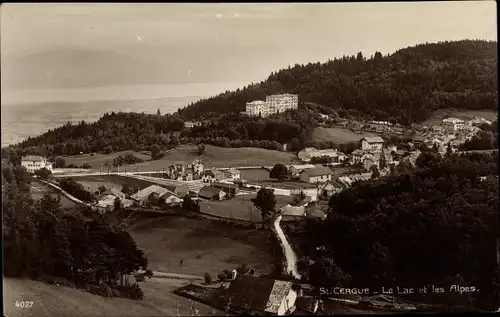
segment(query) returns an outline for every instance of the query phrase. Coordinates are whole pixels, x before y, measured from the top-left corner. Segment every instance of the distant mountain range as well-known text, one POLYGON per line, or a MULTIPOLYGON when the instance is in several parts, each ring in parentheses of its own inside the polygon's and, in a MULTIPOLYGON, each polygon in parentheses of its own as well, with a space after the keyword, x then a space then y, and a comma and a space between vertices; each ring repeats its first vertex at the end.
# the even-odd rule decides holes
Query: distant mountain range
MULTIPOLYGON (((108 50, 94 50, 63 48, 58 48, 47 51, 19 56, 2 56, 1 65, 2 87, 11 88, 68 88, 91 87, 114 85, 152 84, 169 84, 169 78, 179 77, 179 70, 169 70, 165 66, 151 61, 138 59, 134 57, 108 50)), ((179 83, 178 79, 170 82, 179 83)))
POLYGON ((1 64, 2 88, 34 89, 41 88, 53 89, 68 88, 99 87, 114 85, 151 85, 223 82, 247 82, 251 78, 261 78, 267 75, 267 71, 263 72, 255 66, 262 57, 267 61, 275 61, 276 58, 264 56, 258 52, 252 55, 255 60, 247 61, 250 72, 234 72, 242 63, 237 52, 227 51, 224 56, 217 55, 218 60, 223 59, 224 63, 215 63, 213 58, 214 52, 191 46, 182 46, 158 47, 143 45, 138 47, 132 46, 124 49, 126 53, 110 50, 101 50, 78 47, 58 47, 47 51, 17 55, 1 55, 1 64))

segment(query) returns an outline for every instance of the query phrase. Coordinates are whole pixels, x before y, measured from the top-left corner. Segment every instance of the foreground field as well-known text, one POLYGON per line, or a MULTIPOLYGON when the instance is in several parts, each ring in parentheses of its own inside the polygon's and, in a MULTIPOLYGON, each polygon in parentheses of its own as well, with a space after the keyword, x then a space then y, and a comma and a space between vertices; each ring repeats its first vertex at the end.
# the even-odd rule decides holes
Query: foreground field
MULTIPOLYGON (((204 201, 200 203, 200 211, 206 213, 216 216, 257 222, 261 222, 262 220, 260 211, 255 208, 250 200, 252 198, 256 196, 253 194, 251 195, 245 195, 237 196, 231 200, 217 201, 204 201)), ((292 196, 284 196, 276 195, 277 204, 275 208, 279 208, 292 202, 293 198, 292 196)))
POLYGON ((51 285, 40 282, 24 279, 4 278, 3 284, 4 290, 4 316, 12 317, 53 316, 67 317, 124 316, 189 316, 191 306, 199 310, 201 316, 223 316, 224 312, 218 311, 213 308, 177 295, 173 294, 173 290, 186 284, 187 281, 156 278, 140 283, 145 295, 144 300, 133 300, 117 298, 108 298, 95 295, 68 287, 51 285), (19 308, 15 306, 15 301, 34 301, 33 306, 29 308, 19 308))
POLYGON ((157 271, 196 275, 202 275, 207 272, 215 278, 221 271, 245 264, 255 268, 260 272, 269 273, 276 259, 266 250, 267 237, 270 232, 253 230, 234 227, 210 220, 184 218, 171 216, 159 218, 146 219, 132 226, 129 230, 139 247, 144 249, 152 269, 157 271))
POLYGON ((339 144, 341 143, 354 142, 358 141, 364 137, 373 136, 377 136, 380 134, 368 132, 363 132, 359 134, 343 128, 328 128, 318 127, 313 130, 312 141, 317 142, 332 141, 339 144))
POLYGON ((425 120, 422 124, 427 126, 440 124, 444 118, 452 117, 457 118, 464 120, 469 120, 475 117, 481 117, 487 120, 492 121, 497 120, 498 116, 498 112, 490 110, 477 110, 475 111, 471 110, 449 109, 445 109, 443 110, 439 110, 434 112, 431 118, 425 120))
POLYGON ((123 156, 127 154, 131 154, 143 160, 150 160, 152 156, 132 151, 122 151, 108 154, 104 154, 96 153, 93 155, 89 154, 85 154, 73 156, 64 157, 67 165, 72 164, 80 166, 86 163, 90 164, 92 167, 92 169, 100 170, 102 168, 103 171, 108 169, 103 166, 107 163, 112 166, 113 159, 119 156, 123 156))

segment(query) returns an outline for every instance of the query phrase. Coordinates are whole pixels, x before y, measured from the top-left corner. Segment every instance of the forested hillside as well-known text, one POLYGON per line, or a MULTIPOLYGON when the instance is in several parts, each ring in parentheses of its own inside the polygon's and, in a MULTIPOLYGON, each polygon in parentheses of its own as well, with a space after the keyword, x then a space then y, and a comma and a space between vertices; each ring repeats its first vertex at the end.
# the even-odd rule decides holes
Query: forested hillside
POLYGON ((444 293, 438 294, 430 292, 424 296, 417 294, 409 299, 452 305, 472 306, 490 310, 499 308, 500 280, 498 263, 499 211, 498 153, 490 154, 451 155, 441 159, 439 154, 429 151, 422 154, 417 161, 418 168, 382 179, 363 182, 332 197, 329 203, 330 211, 326 221, 311 224, 301 250, 320 263, 312 269, 328 273, 316 282, 328 287, 338 286, 338 283, 355 287, 387 288, 392 287, 422 287, 432 285, 445 288, 444 293), (452 284, 478 289, 461 294, 449 290, 452 284))
POLYGON ((127 286, 117 283, 122 274, 129 274, 138 269, 148 269, 148 262, 143 250, 139 249, 130 234, 120 227, 114 227, 95 214, 94 219, 87 219, 82 216, 94 214, 87 207, 77 210, 67 210, 61 207, 60 198, 47 195, 35 203, 30 196, 30 187, 31 177, 23 166, 14 166, 6 160, 2 160, 2 227, 4 266, 4 275, 10 277, 28 277, 54 283, 75 286, 99 295, 126 297, 141 299, 143 294, 138 285, 127 286))
POLYGON ((331 60, 325 63, 310 63, 306 65, 296 65, 271 74, 265 81, 231 92, 227 91, 214 97, 199 101, 179 110, 180 115, 188 119, 205 117, 213 113, 219 114, 244 111, 246 102, 254 100, 264 100, 266 95, 278 93, 297 93, 301 101, 316 103, 343 116, 348 115, 377 120, 397 121, 402 124, 424 121, 434 110, 446 108, 471 109, 498 109, 497 54, 497 43, 475 40, 462 40, 464 41, 423 44, 399 50, 393 54, 385 56, 378 52, 368 59, 360 53, 355 56, 345 56, 331 60))

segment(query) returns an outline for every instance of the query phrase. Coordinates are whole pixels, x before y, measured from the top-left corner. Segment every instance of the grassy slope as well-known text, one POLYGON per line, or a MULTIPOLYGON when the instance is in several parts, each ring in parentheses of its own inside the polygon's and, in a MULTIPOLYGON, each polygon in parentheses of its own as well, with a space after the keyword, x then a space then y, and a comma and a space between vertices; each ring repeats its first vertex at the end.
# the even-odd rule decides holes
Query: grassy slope
POLYGON ((441 123, 442 119, 452 117, 458 118, 464 120, 469 120, 475 117, 482 117, 487 120, 492 121, 497 120, 498 116, 498 112, 489 110, 479 111, 468 110, 450 109, 440 110, 434 112, 431 118, 427 119, 421 124, 426 125, 435 125, 441 123))
POLYGON ((64 157, 67 165, 71 164, 80 165, 86 163, 90 163, 93 169, 99 169, 106 163, 112 164, 113 159, 121 155, 131 154, 135 156, 144 160, 149 160, 151 157, 148 155, 132 151, 121 151, 123 152, 118 152, 107 154, 103 154, 97 153, 92 156, 89 154, 80 155, 64 157))
MULTIPOLYGON (((262 220, 260 211, 255 208, 250 200, 252 198, 256 195, 240 195, 242 196, 237 196, 233 199, 224 201, 204 201, 200 203, 201 212, 212 214, 216 216, 232 218, 251 221, 261 222, 262 220)), ((276 195, 277 205, 277 209, 293 201, 293 196, 284 196, 276 195)))
MULTIPOLYGON (((294 154, 285 152, 255 148, 225 148, 206 145, 203 161, 206 167, 252 166, 274 165, 276 163, 282 162, 284 163, 293 162, 297 159, 294 154)), ((137 167, 140 171, 157 170, 168 167, 169 164, 178 161, 183 161, 189 163, 198 158, 197 147, 193 145, 181 145, 165 154, 163 158, 159 160, 132 165, 131 168, 137 167)))
MULTIPOLYGON (((253 166, 262 166, 273 165, 277 163, 297 163, 296 157, 293 153, 262 149, 260 148, 224 148, 207 145, 204 156, 204 163, 206 167, 253 166)), ((182 161, 190 163, 199 157, 197 153, 197 147, 193 145, 182 145, 167 152, 161 160, 149 161, 137 164, 129 165, 126 168, 129 171, 160 171, 176 161, 182 161)), ((68 157, 65 157, 67 164, 75 164, 80 165, 86 163, 90 163, 93 169, 99 170, 104 163, 112 163, 113 158, 127 153, 131 153, 145 160, 149 160, 150 156, 130 151, 107 154, 96 154, 92 156, 86 154, 68 157)), ((123 171, 125 167, 119 169, 123 171)))
POLYGON ((311 139, 315 142, 332 141, 336 143, 344 143, 354 141, 358 141, 364 137, 371 136, 376 136, 380 134, 369 132, 364 132, 360 134, 355 133, 347 129, 339 128, 328 128, 318 127, 315 128, 311 139))
POLYGON ((140 301, 117 298, 108 298, 95 295, 68 287, 51 285, 40 282, 24 279, 4 278, 4 314, 9 317, 48 316, 73 317, 93 316, 177 316, 176 310, 179 306, 179 316, 189 316, 189 309, 192 304, 199 310, 201 315, 207 316, 214 315, 222 316, 224 313, 197 302, 192 302, 185 298, 176 295, 172 293, 175 288, 185 285, 185 281, 154 278, 141 284, 145 294, 144 300, 140 301), (32 308, 19 308, 15 306, 16 300, 34 301, 32 308))

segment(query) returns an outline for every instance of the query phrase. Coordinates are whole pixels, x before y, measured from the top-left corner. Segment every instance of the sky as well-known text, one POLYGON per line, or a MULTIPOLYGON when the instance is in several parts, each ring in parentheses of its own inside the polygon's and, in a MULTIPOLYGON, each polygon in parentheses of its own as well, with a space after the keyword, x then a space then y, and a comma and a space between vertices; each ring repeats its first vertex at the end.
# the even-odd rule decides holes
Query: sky
POLYGON ((42 3, 34 4, 10 3, 1 5, 1 53, 5 56, 16 56, 63 47, 77 47, 89 49, 110 50, 143 59, 185 67, 188 73, 209 72, 203 76, 214 80, 245 81, 264 80, 271 72, 295 63, 321 62, 346 54, 351 55, 361 51, 367 57, 375 52, 390 53, 402 48, 420 43, 450 40, 473 39, 497 40, 496 1, 446 2, 332 3, 261 3, 257 4, 235 3, 190 3, 129 3, 113 4, 99 3, 77 4, 73 3, 59 4, 42 3), (208 70, 202 64, 217 65, 208 70))

